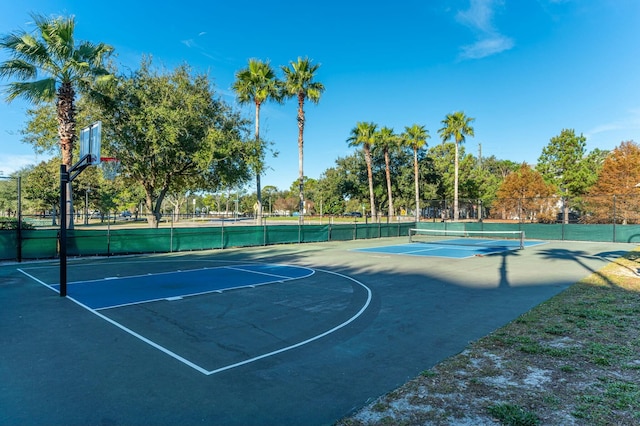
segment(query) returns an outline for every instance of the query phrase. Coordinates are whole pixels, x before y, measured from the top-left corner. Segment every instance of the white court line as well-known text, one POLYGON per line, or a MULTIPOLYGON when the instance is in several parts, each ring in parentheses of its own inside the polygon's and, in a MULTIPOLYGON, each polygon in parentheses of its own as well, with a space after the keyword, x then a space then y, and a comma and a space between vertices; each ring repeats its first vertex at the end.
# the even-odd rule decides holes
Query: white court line
MULTIPOLYGON (((235 270, 239 271, 244 272, 263 275, 282 279, 286 280, 290 280, 304 278, 308 277, 314 274, 315 272, 314 270, 309 268, 296 266, 295 268, 300 269, 305 269, 311 272, 307 275, 298 277, 291 277, 263 272, 243 268, 242 265, 237 267, 231 266, 224 266, 225 269, 235 270)), ((287 265, 276 265, 279 266, 289 266, 287 265)), ((249 264, 246 266, 255 266, 250 264, 249 264)))
MULTIPOLYGON (((276 280, 262 282, 255 284, 249 284, 230 287, 226 287, 222 289, 208 290, 197 292, 184 294, 170 298, 164 297, 142 300, 97 308, 96 311, 105 310, 156 302, 165 300, 170 301, 181 300, 179 299, 195 296, 199 296, 214 293, 221 293, 225 291, 236 290, 247 288, 254 288, 258 286, 274 284, 308 277, 316 273, 314 270, 309 268, 295 266, 295 268, 311 271, 308 275, 297 277, 289 277, 271 274, 238 267, 221 266, 212 268, 201 268, 189 270, 181 270, 175 272, 195 272, 205 270, 227 269, 251 273, 258 275, 263 275, 276 278, 276 280)), ((115 278, 106 278, 98 280, 81 281, 75 282, 78 284, 88 282, 100 282, 104 280, 115 279, 123 279, 145 277, 152 277, 158 275, 163 275, 168 273, 161 273, 159 274, 151 274, 130 276, 115 278)), ((291 267, 287 265, 274 264, 272 265, 291 267)), ((247 264, 247 266, 254 266, 260 264, 247 264)))
MULTIPOLYGON (((280 279, 269 281, 261 282, 257 284, 252 284, 230 287, 226 287, 222 289, 209 290, 192 293, 186 293, 175 297, 188 298, 186 297, 199 296, 214 293, 222 293, 226 291, 237 290, 247 288, 254 288, 258 286, 267 285, 277 283, 282 283, 289 280, 293 280, 296 278, 290 278, 285 280, 280 279)), ((98 311, 145 304, 146 303, 151 303, 161 301, 172 301, 167 297, 158 297, 160 298, 142 300, 115 305, 106 306, 96 309, 98 311)))
POLYGON ((363 287, 367 292, 367 300, 360 310, 353 316, 346 321, 335 327, 313 337, 290 346, 239 362, 215 369, 204 374, 211 375, 215 374, 244 365, 294 349, 305 345, 322 338, 346 326, 361 316, 370 304, 372 297, 372 291, 367 286, 351 277, 335 272, 317 269, 319 271, 336 275, 350 280, 363 287))
MULTIPOLYGON (((147 344, 159 350, 167 355, 184 364, 207 376, 212 375, 245 365, 295 349, 320 339, 345 327, 354 321, 362 315, 370 305, 372 297, 372 293, 371 289, 359 281, 351 277, 335 272, 317 269, 319 271, 339 276, 354 282, 364 288, 367 292, 367 300, 358 312, 346 321, 324 332, 298 343, 242 361, 212 370, 208 370, 196 364, 147 338, 91 308, 85 305, 69 296, 67 298, 125 332, 147 344)), ((57 291, 47 284, 18 268, 19 271, 40 284, 54 291, 57 291)), ((312 268, 304 268, 315 272, 312 268)))
MULTIPOLYGON (((207 370, 199 366, 183 357, 152 341, 139 334, 119 323, 111 319, 91 308, 85 305, 71 297, 67 296, 66 298, 72 301, 95 315, 129 334, 134 337, 155 348, 188 366, 204 374, 207 374, 207 370)), ((57 291, 42 281, 25 272, 20 269, 17 270, 38 282, 54 291, 57 291)))
MULTIPOLYGON (((248 264, 236 266, 227 266, 229 265, 222 266, 198 268, 192 269, 171 271, 155 273, 148 273, 123 276, 115 276, 88 280, 68 282, 68 285, 89 283, 94 282, 101 282, 107 280, 112 280, 136 278, 177 274, 195 272, 206 270, 228 269, 270 276, 287 279, 296 279, 296 277, 291 277, 283 276, 242 268, 242 266, 250 266, 261 265, 257 263, 255 264, 248 264)), ((297 278, 305 278, 314 274, 313 269, 296 266, 296 268, 309 270, 310 274, 297 278)), ((278 266, 290 266, 288 265, 272 264, 278 266)))

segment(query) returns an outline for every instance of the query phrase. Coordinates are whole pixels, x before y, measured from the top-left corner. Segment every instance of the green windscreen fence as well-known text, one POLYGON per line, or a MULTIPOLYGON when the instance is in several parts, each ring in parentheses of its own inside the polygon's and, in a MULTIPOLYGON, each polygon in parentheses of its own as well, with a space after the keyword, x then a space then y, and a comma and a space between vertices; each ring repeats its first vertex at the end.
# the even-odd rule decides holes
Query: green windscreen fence
MULTIPOLYGON (((137 228, 91 229, 76 228, 68 231, 67 252, 69 256, 113 255, 139 253, 157 253, 256 246, 383 238, 390 237, 407 237, 410 229, 417 227, 425 229, 484 231, 524 231, 527 239, 640 243, 640 225, 612 225, 509 223, 460 222, 438 222, 427 222, 369 223, 309 225, 278 225, 141 229, 137 228)), ((37 229, 33 230, 22 230, 20 241, 16 230, 0 230, 0 260, 16 260, 19 247, 23 259, 48 259, 58 257, 58 229, 37 229)))
POLYGON ((2 230, 0 233, 0 259, 12 259, 17 258, 18 248, 18 236, 16 230, 2 230))
POLYGON ((542 240, 584 241, 605 242, 632 243, 640 243, 640 225, 598 224, 568 224, 506 223, 465 222, 449 223, 433 223, 423 222, 418 225, 419 228, 426 229, 485 231, 525 231, 525 239, 542 240))
POLYGON ((51 230, 22 230, 21 237, 22 235, 21 247, 23 259, 44 259, 57 257, 58 251, 58 230, 51 230))

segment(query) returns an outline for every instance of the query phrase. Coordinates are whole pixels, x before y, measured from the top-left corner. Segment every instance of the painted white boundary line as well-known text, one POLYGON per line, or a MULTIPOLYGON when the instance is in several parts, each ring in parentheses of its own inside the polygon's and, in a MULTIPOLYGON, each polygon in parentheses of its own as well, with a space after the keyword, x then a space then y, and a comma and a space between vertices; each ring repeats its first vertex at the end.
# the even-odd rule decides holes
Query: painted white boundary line
MULTIPOLYGON (((65 297, 72 301, 85 309, 118 328, 136 338, 144 342, 188 366, 204 374, 207 374, 207 370, 199 366, 154 342, 100 313, 69 296, 65 297)), ((49 288, 54 291, 57 291, 42 281, 25 272, 20 269, 17 270, 26 275, 44 286, 49 288)))
MULTIPOLYGON (((69 282, 68 285, 89 283, 94 282, 102 282, 106 280, 113 280, 159 276, 195 272, 205 270, 228 269, 270 276, 278 278, 292 279, 303 278, 313 275, 314 271, 312 269, 304 267, 297 267, 295 268, 305 269, 311 272, 308 275, 299 277, 289 277, 266 273, 249 269, 243 269, 242 266, 250 266, 261 265, 258 263, 250 264, 246 264, 235 266, 227 266, 205 267, 201 268, 170 271, 155 273, 148 273, 124 276, 119 277, 117 276, 101 278, 89 280, 77 281, 69 282)), ((278 266, 290 266, 288 265, 272 264, 278 266)))
POLYGON ((335 272, 318 269, 319 271, 339 276, 354 282, 364 288, 367 292, 367 300, 360 310, 353 316, 346 321, 333 328, 306 340, 305 340, 293 345, 239 362, 215 369, 204 374, 211 375, 215 374, 251 363, 300 347, 329 335, 342 328, 354 321, 363 314, 370 304, 372 297, 372 291, 367 286, 351 277, 335 272))
MULTIPOLYGON (((320 334, 295 344, 264 354, 236 363, 225 366, 212 370, 208 370, 175 353, 143 336, 87 306, 69 296, 67 298, 82 307, 125 332, 171 357, 184 364, 207 376, 212 375, 261 360, 305 345, 320 339, 341 329, 353 322, 364 313, 371 303, 372 295, 371 289, 359 281, 346 275, 330 271, 318 269, 318 271, 342 277, 356 283, 365 289, 367 293, 367 300, 358 312, 353 316, 344 322, 320 334)), ((57 291, 42 281, 20 269, 17 270, 40 284, 54 291, 57 291)), ((303 268, 316 272, 312 268, 303 268)))

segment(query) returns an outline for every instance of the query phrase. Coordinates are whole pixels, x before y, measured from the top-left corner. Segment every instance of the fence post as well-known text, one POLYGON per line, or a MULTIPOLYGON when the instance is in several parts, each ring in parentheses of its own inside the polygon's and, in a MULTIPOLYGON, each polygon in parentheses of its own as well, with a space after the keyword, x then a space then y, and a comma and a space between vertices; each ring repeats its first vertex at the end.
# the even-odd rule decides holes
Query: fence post
POLYGON ((616 220, 617 222, 616 213, 616 196, 614 193, 613 198, 613 240, 614 244, 616 240, 616 220))
POLYGON ((18 196, 17 205, 17 217, 18 221, 17 226, 17 248, 16 246, 17 261, 20 262, 22 261, 22 216, 21 193, 21 176, 17 176, 17 198, 18 196))

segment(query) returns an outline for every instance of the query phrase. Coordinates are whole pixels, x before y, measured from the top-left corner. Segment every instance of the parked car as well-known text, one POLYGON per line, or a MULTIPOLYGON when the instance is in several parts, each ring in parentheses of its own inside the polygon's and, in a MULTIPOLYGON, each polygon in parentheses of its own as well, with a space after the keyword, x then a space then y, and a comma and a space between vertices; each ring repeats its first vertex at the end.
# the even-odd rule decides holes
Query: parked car
MULTIPOLYGON (((568 223, 579 223, 580 215, 574 212, 569 212, 568 215, 568 223)), ((556 223, 563 223, 564 221, 564 213, 561 212, 557 214, 556 223)))
POLYGON ((122 212, 121 211, 120 216, 126 220, 129 220, 132 216, 131 212, 130 212, 127 210, 126 210, 122 212))
POLYGON ((362 218, 362 213, 355 211, 351 211, 353 212, 347 212, 343 215, 346 217, 362 218))

